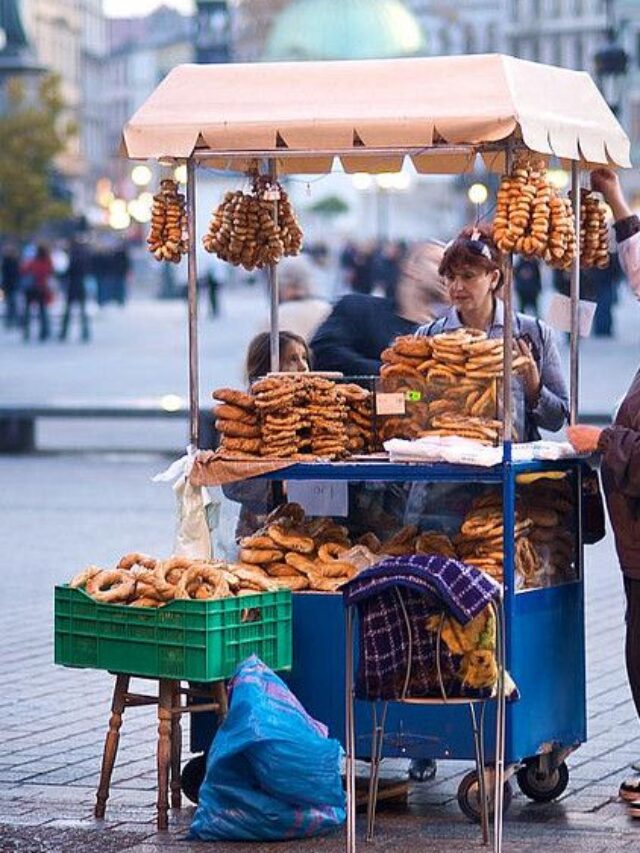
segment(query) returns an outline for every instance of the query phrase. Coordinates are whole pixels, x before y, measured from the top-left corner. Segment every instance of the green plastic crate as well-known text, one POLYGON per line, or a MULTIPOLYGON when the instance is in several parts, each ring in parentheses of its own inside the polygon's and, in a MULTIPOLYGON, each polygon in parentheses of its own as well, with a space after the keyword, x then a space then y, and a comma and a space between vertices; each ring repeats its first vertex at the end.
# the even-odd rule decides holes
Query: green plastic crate
POLYGON ((290 669, 292 659, 291 592, 287 590, 216 600, 175 600, 160 608, 142 608, 96 602, 82 590, 58 585, 55 589, 55 662, 67 666, 100 669, 136 675, 198 681, 211 681, 230 677, 238 664, 254 653, 273 670, 290 669))

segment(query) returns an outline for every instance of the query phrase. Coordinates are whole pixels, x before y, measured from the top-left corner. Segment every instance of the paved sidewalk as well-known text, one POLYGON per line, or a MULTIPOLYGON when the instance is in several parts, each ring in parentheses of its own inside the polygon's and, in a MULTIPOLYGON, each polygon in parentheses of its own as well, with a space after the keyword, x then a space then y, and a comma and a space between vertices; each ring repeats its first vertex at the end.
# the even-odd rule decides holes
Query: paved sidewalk
MULTIPOLYGON (((113 679, 104 672, 59 668, 52 664, 52 587, 89 562, 107 562, 133 548, 163 555, 170 551, 173 533, 173 497, 170 487, 149 482, 163 460, 154 456, 62 455, 3 459, 0 466, 4 488, 0 494, 0 513, 5 557, 0 627, 3 643, 0 673, 4 687, 0 700, 4 731, 0 751, 0 848, 4 851, 133 851, 140 853, 205 850, 205 845, 180 842, 194 810, 189 806, 172 819, 170 834, 158 836, 154 830, 156 721, 152 709, 130 709, 125 714, 120 751, 105 823, 93 821, 92 814, 113 679)), ((570 757, 570 786, 558 803, 542 806, 529 802, 517 790, 505 824, 506 852, 539 851, 549 844, 563 851, 638 850, 640 827, 627 817, 615 794, 632 761, 640 758, 640 730, 626 684, 622 653, 623 610, 620 582, 609 537, 587 551, 589 741, 570 757)), ((381 812, 378 839, 371 849, 403 851, 419 846, 439 852, 474 849, 478 829, 467 823, 454 801, 459 780, 468 765, 441 761, 435 781, 410 788, 409 811, 381 812)), ((326 839, 269 846, 269 850, 341 851, 342 835, 336 834, 326 839)), ((219 844, 215 850, 243 853, 256 846, 219 844)), ((185 722, 184 756, 188 757, 188 726, 185 722)))

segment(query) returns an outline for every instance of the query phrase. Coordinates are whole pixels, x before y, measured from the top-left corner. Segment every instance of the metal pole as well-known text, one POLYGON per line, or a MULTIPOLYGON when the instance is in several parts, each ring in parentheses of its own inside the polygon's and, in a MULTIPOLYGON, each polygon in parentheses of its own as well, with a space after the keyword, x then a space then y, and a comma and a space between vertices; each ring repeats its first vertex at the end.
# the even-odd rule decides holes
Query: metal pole
POLYGON ((571 305, 570 358, 570 424, 575 424, 578 416, 579 380, 579 313, 580 291, 580 242, 581 220, 580 177, 579 165, 577 161, 572 161, 571 181, 572 187, 572 201, 576 234, 576 249, 571 271, 570 293, 571 305))
POLYGON ((190 420, 190 444, 192 449, 197 449, 199 441, 199 392, 197 324, 197 271, 196 248, 196 210, 195 187, 195 161, 189 157, 186 164, 187 170, 187 186, 186 203, 188 234, 188 336, 189 358, 189 398, 190 420))
MULTIPOLYGON (((279 318, 278 314, 279 296, 279 286, 277 264, 270 264, 268 268, 268 277, 270 297, 270 362, 271 372, 278 372, 280 368, 279 339, 279 318)), ((273 181, 277 180, 276 162, 274 158, 267 161, 269 178, 273 181)), ((273 201, 273 217, 276 224, 278 220, 278 200, 273 201)))
MULTIPOLYGON (((504 265, 503 278, 504 324, 503 351, 503 428, 503 460, 506 462, 511 460, 512 423, 512 372, 513 350, 513 295, 512 291, 513 265, 512 253, 509 252, 504 265)), ((511 146, 508 142, 505 149, 505 174, 510 174, 512 167, 513 155, 511 146)))

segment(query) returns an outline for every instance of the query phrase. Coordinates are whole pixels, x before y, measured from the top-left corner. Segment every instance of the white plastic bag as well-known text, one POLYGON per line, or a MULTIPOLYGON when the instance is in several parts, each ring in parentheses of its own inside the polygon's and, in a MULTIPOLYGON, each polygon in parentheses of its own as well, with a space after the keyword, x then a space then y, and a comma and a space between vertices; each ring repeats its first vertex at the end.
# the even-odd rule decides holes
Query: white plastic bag
POLYGON ((176 498, 176 527, 173 554, 194 559, 212 559, 213 553, 209 521, 216 516, 207 489, 201 486, 194 486, 190 483, 189 478, 195 457, 194 452, 188 451, 186 455, 175 461, 169 468, 153 477, 153 482, 170 482, 175 480, 173 487, 176 498))

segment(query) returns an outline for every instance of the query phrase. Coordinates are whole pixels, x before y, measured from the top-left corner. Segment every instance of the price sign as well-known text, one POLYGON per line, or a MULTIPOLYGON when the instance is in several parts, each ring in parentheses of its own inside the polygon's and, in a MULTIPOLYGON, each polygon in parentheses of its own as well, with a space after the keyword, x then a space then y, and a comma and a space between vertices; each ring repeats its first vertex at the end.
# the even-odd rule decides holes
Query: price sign
POLYGON ((299 503, 303 508, 307 516, 335 516, 346 517, 348 513, 348 481, 287 481, 287 497, 288 501, 299 503))
POLYGON ((376 413, 380 415, 400 415, 405 414, 406 408, 405 392, 398 392, 388 393, 384 392, 376 394, 376 413))

